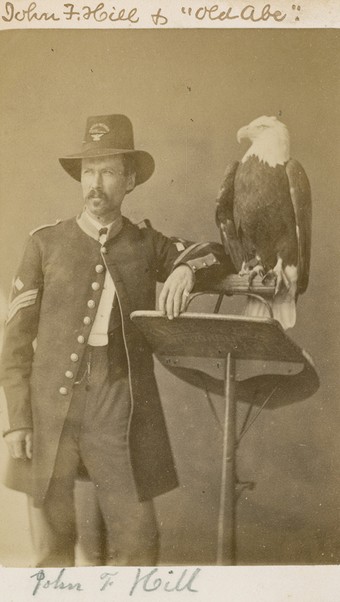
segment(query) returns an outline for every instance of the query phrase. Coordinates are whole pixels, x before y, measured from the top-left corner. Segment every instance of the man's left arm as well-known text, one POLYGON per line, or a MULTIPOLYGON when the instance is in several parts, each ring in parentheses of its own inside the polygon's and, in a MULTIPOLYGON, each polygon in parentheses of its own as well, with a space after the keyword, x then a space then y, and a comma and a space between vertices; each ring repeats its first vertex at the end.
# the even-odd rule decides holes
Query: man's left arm
POLYGON ((195 243, 176 238, 169 238, 153 230, 153 241, 157 262, 158 281, 165 282, 159 298, 159 309, 170 319, 177 316, 186 309, 190 292, 194 290, 208 290, 211 285, 219 281, 228 274, 234 273, 235 269, 230 259, 225 253, 223 246, 215 242, 195 243))

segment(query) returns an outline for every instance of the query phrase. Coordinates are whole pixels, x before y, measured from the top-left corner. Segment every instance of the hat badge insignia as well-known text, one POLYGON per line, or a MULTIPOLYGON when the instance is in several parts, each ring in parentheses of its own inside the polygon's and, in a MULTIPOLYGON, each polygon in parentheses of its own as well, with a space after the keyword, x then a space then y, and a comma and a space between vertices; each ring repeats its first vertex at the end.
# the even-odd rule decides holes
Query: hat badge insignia
POLYGON ((92 125, 90 129, 89 128, 89 133, 91 137, 94 142, 99 142, 104 135, 108 133, 109 133, 110 129, 109 128, 106 124, 101 123, 97 123, 93 125, 92 125))

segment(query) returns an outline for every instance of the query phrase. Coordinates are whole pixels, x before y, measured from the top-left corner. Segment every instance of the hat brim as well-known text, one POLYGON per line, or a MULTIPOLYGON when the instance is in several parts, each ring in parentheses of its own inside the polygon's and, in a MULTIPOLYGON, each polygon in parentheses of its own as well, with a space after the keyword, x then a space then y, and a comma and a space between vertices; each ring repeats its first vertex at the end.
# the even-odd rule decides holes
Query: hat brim
POLYGON ((96 152, 95 151, 80 153, 61 158, 58 159, 63 168, 71 177, 80 182, 81 180, 81 171, 82 159, 87 158, 94 158, 120 155, 123 154, 128 154, 133 155, 136 167, 136 176, 135 185, 139 185, 147 181, 153 174, 155 167, 155 163, 153 157, 145 151, 120 149, 101 149, 96 152))

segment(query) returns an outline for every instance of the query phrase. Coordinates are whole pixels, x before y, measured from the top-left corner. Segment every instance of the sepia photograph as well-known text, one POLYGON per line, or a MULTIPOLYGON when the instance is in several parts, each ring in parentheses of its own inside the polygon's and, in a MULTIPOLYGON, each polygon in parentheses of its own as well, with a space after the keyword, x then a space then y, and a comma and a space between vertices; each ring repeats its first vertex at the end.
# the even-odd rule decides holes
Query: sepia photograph
POLYGON ((0 32, 2 133, 0 182, 1 208, 1 406, 0 563, 2 567, 189 566, 337 565, 340 561, 339 420, 339 289, 335 260, 339 253, 340 35, 337 29, 254 29, 92 30, 16 30, 0 32))

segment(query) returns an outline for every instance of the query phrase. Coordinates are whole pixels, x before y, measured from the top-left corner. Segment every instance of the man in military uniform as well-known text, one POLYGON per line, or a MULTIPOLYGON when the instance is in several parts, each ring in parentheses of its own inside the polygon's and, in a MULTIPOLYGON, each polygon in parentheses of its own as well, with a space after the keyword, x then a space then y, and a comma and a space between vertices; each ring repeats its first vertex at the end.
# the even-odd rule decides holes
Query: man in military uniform
POLYGON ((94 484, 105 525, 107 540, 107 564, 155 564, 157 560, 158 532, 152 499, 177 486, 177 479, 153 370, 152 353, 146 341, 128 317, 133 310, 154 309, 156 281, 165 282, 159 300, 160 311, 171 320, 185 310, 190 291, 196 286, 203 287, 232 268, 220 245, 214 243, 203 245, 166 237, 152 228, 148 221, 136 226, 120 214, 124 196, 151 177, 155 163, 149 153, 134 148, 131 122, 122 114, 89 117, 81 152, 60 159, 61 166, 82 185, 85 210, 77 217, 39 228, 30 234, 21 264, 15 276, 3 347, 2 378, 8 409, 8 427, 4 434, 11 455, 18 463, 30 461, 34 504, 41 512, 40 528, 45 525, 45 548, 37 564, 41 566, 70 566, 74 564, 75 524, 73 496, 74 481, 82 466, 94 484))

